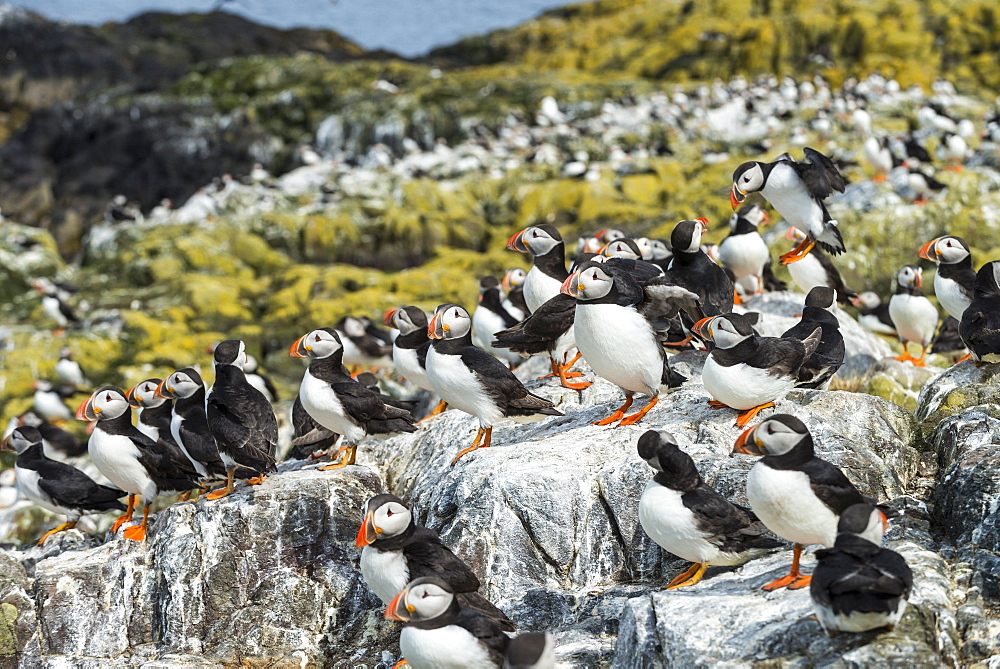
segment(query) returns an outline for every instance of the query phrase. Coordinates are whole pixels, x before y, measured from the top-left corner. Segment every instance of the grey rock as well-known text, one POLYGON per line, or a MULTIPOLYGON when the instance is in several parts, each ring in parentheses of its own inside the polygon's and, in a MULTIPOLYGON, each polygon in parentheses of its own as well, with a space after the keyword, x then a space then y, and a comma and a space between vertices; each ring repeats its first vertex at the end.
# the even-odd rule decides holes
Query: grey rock
POLYGON ((953 366, 925 384, 918 397, 916 418, 931 428, 944 418, 974 406, 987 403, 1000 403, 1000 365, 984 365, 978 368, 971 360, 953 366))

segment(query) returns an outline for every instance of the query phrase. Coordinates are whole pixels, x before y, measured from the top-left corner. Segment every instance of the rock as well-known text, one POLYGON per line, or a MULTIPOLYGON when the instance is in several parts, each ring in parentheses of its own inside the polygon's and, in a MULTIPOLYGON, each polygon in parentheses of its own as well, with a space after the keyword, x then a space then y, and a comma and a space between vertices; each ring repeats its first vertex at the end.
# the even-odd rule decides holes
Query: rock
POLYGON ((919 394, 915 416, 928 428, 932 428, 943 419, 971 407, 986 403, 1000 404, 1000 365, 984 365, 978 368, 972 360, 955 365, 927 382, 919 394))
POLYGON ((935 367, 920 367, 907 362, 896 361, 889 356, 876 362, 871 368, 862 388, 863 392, 877 396, 892 402, 912 412, 916 410, 918 397, 920 392, 928 380, 938 375, 941 370, 935 367))

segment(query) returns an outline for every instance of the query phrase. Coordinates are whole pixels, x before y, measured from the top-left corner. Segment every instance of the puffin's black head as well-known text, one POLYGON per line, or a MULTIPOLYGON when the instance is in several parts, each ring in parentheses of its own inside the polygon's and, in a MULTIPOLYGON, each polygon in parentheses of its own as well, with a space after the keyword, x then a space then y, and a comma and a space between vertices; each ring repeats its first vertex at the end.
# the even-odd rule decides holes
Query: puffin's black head
POLYGON ((923 246, 918 253, 919 257, 935 263, 954 264, 964 261, 972 255, 969 245, 963 238, 952 235, 944 235, 930 241, 923 246))
POLYGON ((444 581, 437 576, 415 578, 389 604, 386 609, 385 616, 386 620, 415 621, 422 621, 431 620, 445 614, 451 607, 455 597, 453 589, 444 581))
POLYGON ((495 276, 487 276, 481 278, 479 281, 479 291, 481 296, 490 290, 496 289, 499 290, 500 282, 495 276))
POLYGON ((702 236, 707 229, 707 220, 702 218, 692 220, 684 220, 679 222, 674 228, 671 234, 670 245, 674 253, 698 253, 701 249, 701 242, 702 236))
POLYGON ((428 325, 428 337, 432 339, 456 339, 464 336, 471 330, 471 317, 465 308, 453 303, 438 305, 434 315, 428 325))
POLYGON ((412 524, 412 514, 404 502, 399 498, 390 494, 382 494, 371 497, 365 504, 363 519, 356 538, 356 546, 361 547, 369 545, 377 541, 399 536, 412 524))
POLYGON ((663 474, 668 486, 673 489, 684 491, 695 489, 701 482, 701 477, 691 457, 678 447, 673 436, 669 432, 650 430, 641 436, 638 445, 639 454, 655 469, 663 474))
POLYGON ((805 306, 812 307, 816 307, 828 310, 833 312, 836 302, 836 291, 832 288, 824 286, 815 286, 808 292, 805 302, 805 306))
POLYGON ((814 451, 810 432, 802 421, 790 414, 777 414, 742 433, 735 443, 734 452, 748 454, 766 456, 778 456, 787 454, 796 448, 805 458, 812 457, 814 451))
POLYGON ((107 385, 96 390, 89 399, 80 406, 76 414, 76 419, 89 421, 108 420, 116 418, 132 410, 123 390, 115 386, 107 385))
POLYGON ((881 510, 868 504, 854 504, 846 509, 840 516, 838 524, 838 534, 850 534, 859 536, 877 545, 881 544, 883 535, 889 524, 888 518, 881 510))
POLYGON ((608 295, 614 287, 614 279, 609 270, 600 262, 589 261, 585 263, 565 280, 559 292, 572 296, 579 300, 586 301, 599 299, 608 295))
POLYGON ((232 339, 222 341, 215 347, 214 356, 214 361, 216 365, 233 365, 241 369, 245 360, 245 345, 241 340, 232 339))
POLYGON ((747 194, 761 190, 764 186, 765 180, 762 162, 751 161, 742 164, 734 171, 731 195, 731 204, 734 211, 745 199, 747 194))
POLYGON ((406 335, 418 330, 423 331, 427 331, 427 316, 423 310, 414 306, 406 306, 393 309, 389 309, 384 313, 383 320, 387 326, 397 328, 402 335, 406 335))
POLYGON ((328 358, 343 350, 343 345, 339 335, 334 328, 324 327, 312 331, 299 338, 291 345, 289 353, 290 357, 328 358))
POLYGON ((620 238, 610 242, 604 246, 601 252, 603 256, 610 258, 614 257, 634 260, 642 258, 642 253, 635 240, 628 238, 620 238))
POLYGON ((204 387, 203 381, 198 371, 191 367, 186 367, 171 374, 158 385, 157 392, 158 396, 168 399, 186 398, 191 396, 204 387))
POLYGON ((0 450, 9 451, 13 451, 19 454, 23 452, 32 446, 42 443, 42 436, 37 428, 29 425, 25 425, 15 428, 0 444, 0 450))
POLYGON ((977 273, 975 287, 976 293, 986 296, 1000 296, 1000 261, 991 261, 979 269, 977 273))

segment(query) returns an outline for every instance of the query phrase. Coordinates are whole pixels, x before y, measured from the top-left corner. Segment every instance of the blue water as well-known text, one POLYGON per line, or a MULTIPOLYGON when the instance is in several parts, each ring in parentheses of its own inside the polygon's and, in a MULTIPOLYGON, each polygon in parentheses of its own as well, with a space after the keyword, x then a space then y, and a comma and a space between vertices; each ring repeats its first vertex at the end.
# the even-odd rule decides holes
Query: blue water
MULTIPOLYGON (((568 4, 565 0, 236 0, 223 4, 224 11, 242 15, 256 22, 286 28, 302 26, 335 30, 367 49, 384 48, 408 57, 420 55, 435 47, 451 43, 463 37, 523 23, 547 9, 568 4)), ((156 10, 181 13, 209 11, 219 3, 212 0, 5 0, 11 4, 27 8, 54 20, 85 24, 99 24, 111 21, 123 21, 139 13, 156 10)))

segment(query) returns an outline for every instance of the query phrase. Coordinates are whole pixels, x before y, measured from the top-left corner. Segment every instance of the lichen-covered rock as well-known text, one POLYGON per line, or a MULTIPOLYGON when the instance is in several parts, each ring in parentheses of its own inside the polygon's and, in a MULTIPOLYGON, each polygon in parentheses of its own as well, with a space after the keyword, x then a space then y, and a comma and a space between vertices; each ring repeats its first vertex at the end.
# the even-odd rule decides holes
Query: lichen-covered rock
POLYGON ((987 403, 1000 404, 1000 365, 984 365, 978 368, 972 360, 955 365, 926 383, 918 396, 916 415, 923 425, 931 428, 936 425, 943 419, 971 407, 987 403))
POLYGON ((863 392, 883 398, 912 412, 916 410, 918 397, 926 382, 940 373, 940 369, 933 367, 919 367, 907 362, 901 362, 888 357, 876 362, 871 368, 869 374, 864 380, 863 392))

